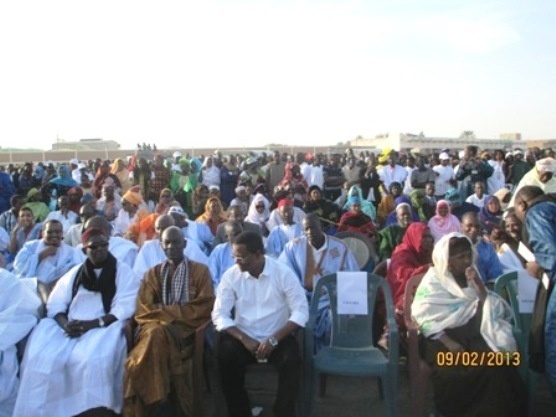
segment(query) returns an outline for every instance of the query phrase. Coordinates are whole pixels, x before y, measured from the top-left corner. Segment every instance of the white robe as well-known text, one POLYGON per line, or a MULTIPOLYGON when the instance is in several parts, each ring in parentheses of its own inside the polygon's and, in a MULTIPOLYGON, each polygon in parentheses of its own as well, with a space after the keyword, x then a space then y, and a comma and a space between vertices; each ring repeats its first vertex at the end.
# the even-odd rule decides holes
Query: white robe
POLYGON ((125 264, 118 261, 116 268, 116 292, 109 312, 119 319, 108 327, 92 329, 79 338, 68 338, 53 318, 56 314, 68 311, 69 320, 93 320, 105 315, 101 294, 97 292, 92 292, 80 286, 74 299, 71 298, 74 279, 81 265, 76 266, 60 279, 50 295, 47 305, 48 317, 42 319, 29 338, 22 366, 22 380, 13 416, 24 417, 70 417, 95 407, 105 407, 117 413, 121 412, 123 405, 123 382, 124 364, 127 354, 126 341, 122 330, 126 321, 134 314, 139 281, 131 269, 125 264))
POLYGON ((51 220, 57 220, 63 225, 63 231, 64 237, 72 225, 75 225, 79 219, 79 217, 76 213, 72 211, 68 211, 65 217, 60 210, 58 210, 49 213, 46 218, 44 222, 51 220))
MULTIPOLYGON (((276 226, 284 224, 283 220, 279 213, 278 209, 274 209, 270 214, 267 224, 268 229, 271 231, 276 226)), ((293 222, 301 224, 306 215, 306 214, 301 208, 293 206, 294 211, 293 222)))
POLYGON ((26 243, 17 255, 14 261, 14 273, 20 278, 28 278, 35 277, 43 283, 48 284, 57 280, 68 271, 72 267, 81 262, 81 260, 74 248, 64 243, 61 244, 57 251, 56 255, 47 257, 39 263, 39 253, 46 247, 43 240, 34 240, 26 243))
POLYGON ((41 303, 36 293, 25 285, 24 280, 20 280, 14 275, 4 269, 0 269, 0 417, 11 417, 19 386, 17 351, 16 344, 26 336, 37 322, 36 313, 41 303))
MULTIPOLYGON (((144 243, 137 256, 133 269, 137 276, 142 280, 146 272, 153 267, 167 260, 166 254, 164 252, 158 239, 153 239, 144 243)), ((191 260, 208 266, 209 261, 207 256, 206 256, 195 242, 189 239, 185 239, 187 242, 183 252, 185 257, 191 260)))
POLYGON ((235 264, 232 251, 232 246, 229 242, 225 242, 216 246, 211 253, 209 259, 209 269, 211 273, 213 285, 216 290, 219 284, 223 274, 231 267, 235 264))

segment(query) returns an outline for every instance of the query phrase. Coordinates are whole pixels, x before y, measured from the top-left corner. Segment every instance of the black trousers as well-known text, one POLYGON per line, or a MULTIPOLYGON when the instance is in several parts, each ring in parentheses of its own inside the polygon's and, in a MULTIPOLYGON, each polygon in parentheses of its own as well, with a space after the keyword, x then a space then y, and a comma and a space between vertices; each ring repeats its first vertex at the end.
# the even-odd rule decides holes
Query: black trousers
MULTIPOLYGON (((252 417, 251 407, 245 385, 245 366, 256 362, 254 355, 247 350, 240 341, 225 333, 220 333, 217 356, 223 392, 225 397, 230 417, 252 417)), ((298 345, 293 336, 288 336, 282 340, 269 357, 268 362, 276 367, 279 373, 277 394, 273 409, 274 417, 291 417, 295 415, 295 405, 299 390, 301 371, 301 359, 298 345)))

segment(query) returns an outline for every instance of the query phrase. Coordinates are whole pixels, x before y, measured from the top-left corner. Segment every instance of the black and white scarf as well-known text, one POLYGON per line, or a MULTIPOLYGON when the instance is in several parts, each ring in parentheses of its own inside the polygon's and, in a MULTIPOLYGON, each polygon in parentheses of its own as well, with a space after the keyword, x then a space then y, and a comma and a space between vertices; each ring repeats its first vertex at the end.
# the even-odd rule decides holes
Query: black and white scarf
POLYGON ((161 268, 163 305, 185 305, 189 300, 189 269, 187 265, 187 259, 184 259, 171 274, 171 270, 173 270, 172 264, 168 261, 163 262, 161 268))
POLYGON ((107 259, 102 266, 102 270, 98 279, 94 271, 95 267, 89 259, 87 259, 77 272, 74 281, 72 291, 72 301, 76 294, 81 284, 84 288, 90 291, 100 292, 101 294, 104 310, 106 314, 110 313, 112 301, 116 292, 116 285, 115 281, 116 275, 116 268, 117 260, 112 254, 108 253, 107 259))

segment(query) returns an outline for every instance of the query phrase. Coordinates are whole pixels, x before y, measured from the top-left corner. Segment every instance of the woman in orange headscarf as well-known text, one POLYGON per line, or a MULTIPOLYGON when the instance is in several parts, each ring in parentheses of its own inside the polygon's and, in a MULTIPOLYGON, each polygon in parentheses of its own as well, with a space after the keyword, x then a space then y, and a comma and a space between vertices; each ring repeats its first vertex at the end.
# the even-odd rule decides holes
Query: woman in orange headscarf
POLYGON ((120 195, 125 194, 131 186, 131 183, 129 177, 129 171, 126 167, 125 162, 121 159, 115 159, 114 163, 111 169, 110 173, 117 177, 121 185, 120 190, 120 195))
POLYGON ((195 222, 206 223, 209 227, 213 235, 216 235, 216 232, 218 225, 227 221, 227 218, 224 213, 224 210, 219 198, 215 196, 208 198, 205 206, 205 210, 203 214, 198 217, 195 222))

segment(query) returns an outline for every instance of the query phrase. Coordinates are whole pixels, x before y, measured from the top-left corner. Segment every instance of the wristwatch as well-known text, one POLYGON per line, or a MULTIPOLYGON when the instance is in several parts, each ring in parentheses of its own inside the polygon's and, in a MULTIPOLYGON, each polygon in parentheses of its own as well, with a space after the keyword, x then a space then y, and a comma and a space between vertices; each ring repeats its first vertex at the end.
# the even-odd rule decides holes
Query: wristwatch
POLYGON ((102 317, 98 318, 98 324, 100 328, 105 327, 106 324, 105 323, 102 317))
POLYGON ((276 347, 277 347, 279 342, 278 341, 274 336, 272 336, 268 338, 268 340, 271 346, 276 347))

